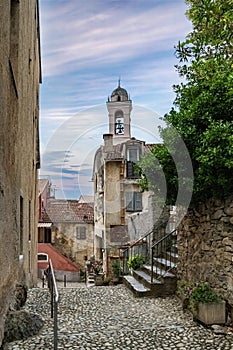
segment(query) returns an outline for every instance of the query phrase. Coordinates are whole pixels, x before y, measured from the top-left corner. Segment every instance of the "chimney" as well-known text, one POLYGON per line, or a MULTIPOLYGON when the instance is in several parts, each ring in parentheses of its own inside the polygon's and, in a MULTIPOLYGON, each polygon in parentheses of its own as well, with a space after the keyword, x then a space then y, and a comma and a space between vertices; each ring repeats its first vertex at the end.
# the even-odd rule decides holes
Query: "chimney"
POLYGON ((113 150, 113 135, 111 134, 105 134, 103 135, 104 143, 104 151, 107 152, 112 152, 113 150))

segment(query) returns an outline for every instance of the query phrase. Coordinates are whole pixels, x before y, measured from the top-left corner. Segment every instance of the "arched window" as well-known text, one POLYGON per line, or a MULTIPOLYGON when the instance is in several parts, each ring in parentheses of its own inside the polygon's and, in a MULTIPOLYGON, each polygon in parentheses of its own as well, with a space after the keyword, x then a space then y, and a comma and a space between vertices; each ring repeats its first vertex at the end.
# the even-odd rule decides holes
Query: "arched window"
POLYGON ((44 253, 38 253, 37 256, 37 260, 41 262, 48 262, 48 254, 44 253))
POLYGON ((122 135, 124 134, 124 121, 123 112, 121 110, 117 110, 119 111, 116 111, 115 116, 115 134, 122 135))

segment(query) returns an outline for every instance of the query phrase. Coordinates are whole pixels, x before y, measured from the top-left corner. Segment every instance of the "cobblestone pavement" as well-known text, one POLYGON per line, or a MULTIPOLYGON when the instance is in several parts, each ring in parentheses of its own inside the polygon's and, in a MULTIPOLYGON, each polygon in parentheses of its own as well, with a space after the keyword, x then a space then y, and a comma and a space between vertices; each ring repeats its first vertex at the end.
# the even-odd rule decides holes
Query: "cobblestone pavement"
MULTIPOLYGON (((59 288, 60 295, 58 329, 59 327, 58 349, 101 350, 124 350, 128 349, 141 350, 203 350, 233 350, 233 334, 216 335, 209 329, 195 323, 188 312, 184 313, 179 302, 175 297, 151 299, 147 298, 135 298, 123 285, 104 287, 97 287, 87 288, 84 284, 76 288, 59 288)), ((47 289, 35 288, 30 291, 26 308, 31 312, 39 313, 45 320, 45 325, 39 335, 30 338, 26 340, 9 343, 9 350, 46 350, 53 349, 53 331, 49 305, 50 296, 47 289)))

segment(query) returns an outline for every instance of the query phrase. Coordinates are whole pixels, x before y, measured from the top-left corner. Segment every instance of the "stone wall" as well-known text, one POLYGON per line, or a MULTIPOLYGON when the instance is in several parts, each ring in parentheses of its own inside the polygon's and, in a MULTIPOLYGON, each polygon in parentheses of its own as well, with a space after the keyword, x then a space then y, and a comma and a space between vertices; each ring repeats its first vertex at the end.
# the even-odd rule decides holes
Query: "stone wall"
POLYGON ((84 257, 87 256, 89 260, 94 253, 94 249, 93 247, 94 243, 93 239, 93 223, 61 223, 55 222, 52 228, 52 241, 57 249, 65 256, 83 268, 85 267, 84 257), (77 230, 80 227, 86 227, 86 239, 77 239, 77 230))
POLYGON ((39 40, 38 4, 36 0, 23 0, 19 1, 13 0, 0 2, 0 118, 0 211, 1 215, 0 236, 0 264, 1 268, 0 281, 0 346, 2 342, 5 316, 14 293, 17 282, 31 286, 36 284, 37 278, 36 254, 37 240, 37 172, 39 165, 39 139, 38 134, 39 112, 40 55, 39 40))
POLYGON ((211 200, 195 209, 190 209, 178 229, 178 249, 179 253, 178 274, 178 279, 189 281, 206 281, 225 299, 233 306, 233 197, 224 201, 216 200, 211 200))

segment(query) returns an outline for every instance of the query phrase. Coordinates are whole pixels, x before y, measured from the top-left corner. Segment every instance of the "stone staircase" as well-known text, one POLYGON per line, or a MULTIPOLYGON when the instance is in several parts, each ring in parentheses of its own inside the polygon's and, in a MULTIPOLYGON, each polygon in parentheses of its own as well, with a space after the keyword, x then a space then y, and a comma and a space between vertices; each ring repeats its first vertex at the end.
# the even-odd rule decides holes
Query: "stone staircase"
POLYGON ((133 292, 135 296, 140 297, 148 296, 151 297, 164 297, 175 293, 177 286, 176 268, 178 259, 178 254, 177 247, 175 244, 169 251, 162 254, 158 257, 153 257, 153 267, 149 264, 145 264, 138 270, 133 270, 131 275, 127 275, 123 277, 123 283, 133 292))
POLYGON ((87 273, 87 277, 86 281, 87 287, 91 287, 95 285, 95 274, 93 273, 87 273))

